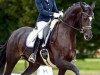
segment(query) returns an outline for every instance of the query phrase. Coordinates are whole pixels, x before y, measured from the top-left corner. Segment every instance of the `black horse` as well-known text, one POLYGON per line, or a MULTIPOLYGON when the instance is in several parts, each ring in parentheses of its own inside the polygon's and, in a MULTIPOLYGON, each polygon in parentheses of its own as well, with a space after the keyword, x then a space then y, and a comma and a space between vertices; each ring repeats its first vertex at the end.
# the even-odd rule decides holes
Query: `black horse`
MULTIPOLYGON (((94 16, 93 10, 95 5, 95 3, 94 3, 91 5, 85 4, 87 3, 77 2, 79 3, 75 3, 65 11, 64 16, 61 20, 60 18, 59 21, 54 28, 54 31, 52 35, 50 40, 48 41, 47 48, 49 52, 50 56, 50 59, 52 63, 58 67, 59 71, 58 75, 64 75, 67 69, 68 70, 72 70, 76 75, 80 75, 79 72, 78 68, 73 64, 70 62, 75 59, 76 55, 76 35, 77 31, 81 31, 83 33, 85 41, 86 40, 90 40, 92 37, 92 30, 91 32, 92 25, 91 27, 92 20, 94 16)), ((23 27, 14 31, 10 37, 7 42, 1 49, 0 66, 1 64, 0 68, 1 68, 5 65, 5 61, 7 63, 6 68, 4 74, 5 75, 11 75, 11 73, 14 67, 20 58, 22 57, 29 62, 29 66, 28 67, 22 74, 23 75, 29 75, 33 73, 33 72, 37 70, 40 65, 44 65, 45 64, 42 59, 38 51, 37 55, 37 59, 35 63, 34 64, 28 61, 28 58, 32 52, 32 49, 29 48, 25 46, 26 39, 28 35, 32 30, 34 28, 28 27, 23 27)))

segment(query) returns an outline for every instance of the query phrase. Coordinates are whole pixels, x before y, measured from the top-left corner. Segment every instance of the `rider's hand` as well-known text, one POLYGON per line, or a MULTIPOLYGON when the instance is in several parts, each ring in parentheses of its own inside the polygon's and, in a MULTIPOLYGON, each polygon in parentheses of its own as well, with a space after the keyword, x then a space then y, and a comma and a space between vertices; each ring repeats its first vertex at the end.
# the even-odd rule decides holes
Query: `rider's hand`
POLYGON ((59 11, 60 16, 63 17, 63 12, 61 11, 59 11))
POLYGON ((60 14, 59 13, 55 13, 53 14, 54 18, 59 18, 60 16, 60 14))

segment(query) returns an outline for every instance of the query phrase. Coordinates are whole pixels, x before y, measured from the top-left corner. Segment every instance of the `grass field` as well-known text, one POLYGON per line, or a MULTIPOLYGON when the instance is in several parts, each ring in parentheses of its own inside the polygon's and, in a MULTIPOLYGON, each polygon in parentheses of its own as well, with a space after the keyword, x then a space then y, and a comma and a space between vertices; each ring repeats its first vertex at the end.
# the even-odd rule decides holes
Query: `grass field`
POLYGON ((86 70, 90 71, 88 70, 100 71, 100 59, 86 59, 82 60, 77 60, 77 62, 76 63, 80 70, 86 70))
MULTIPOLYGON (((86 59, 82 60, 78 60, 76 61, 76 65, 77 65, 80 71, 80 74, 83 75, 100 75, 100 59, 86 59)), ((26 61, 20 60, 14 69, 13 72, 18 73, 20 73, 24 71, 27 66, 25 66, 26 63, 24 62, 26 61)), ((66 74, 71 75, 76 75, 74 73, 70 71, 66 71, 66 74)), ((54 71, 54 75, 57 75, 57 71, 58 72, 57 68, 54 68, 53 71, 54 71)))

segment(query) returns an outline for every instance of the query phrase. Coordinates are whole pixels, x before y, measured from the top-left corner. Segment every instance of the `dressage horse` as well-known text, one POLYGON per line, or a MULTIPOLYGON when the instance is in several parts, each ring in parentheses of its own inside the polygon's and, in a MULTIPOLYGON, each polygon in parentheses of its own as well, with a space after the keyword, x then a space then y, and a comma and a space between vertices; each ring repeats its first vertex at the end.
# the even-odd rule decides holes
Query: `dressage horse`
MULTIPOLYGON (((85 40, 90 40, 92 37, 92 33, 91 29, 92 29, 91 23, 94 16, 93 10, 95 6, 95 3, 94 3, 90 5, 87 4, 82 2, 79 2, 75 3, 65 11, 63 18, 59 18, 59 22, 55 25, 51 38, 48 41, 47 48, 49 52, 51 62, 59 69, 58 75, 65 75, 66 70, 72 70, 76 75, 80 75, 79 72, 78 68, 72 63, 70 62, 75 59, 76 55, 76 35, 77 31, 79 31, 84 34, 83 35, 85 40)), ((34 29, 30 27, 23 27, 14 31, 10 37, 7 42, 2 48, 3 48, 2 50, 4 54, 1 56, 4 57, 2 60, 3 62, 0 62, 0 63, 2 66, 5 65, 4 61, 6 58, 6 68, 4 74, 5 75, 11 75, 11 73, 16 64, 21 57, 22 57, 29 62, 29 65, 27 69, 21 74, 24 75, 30 75, 37 70, 40 65, 45 65, 45 64, 42 59, 39 52, 37 54, 37 58, 35 63, 32 63, 28 61, 28 58, 32 52, 32 48, 30 48, 26 47, 26 40, 29 33, 34 29)))

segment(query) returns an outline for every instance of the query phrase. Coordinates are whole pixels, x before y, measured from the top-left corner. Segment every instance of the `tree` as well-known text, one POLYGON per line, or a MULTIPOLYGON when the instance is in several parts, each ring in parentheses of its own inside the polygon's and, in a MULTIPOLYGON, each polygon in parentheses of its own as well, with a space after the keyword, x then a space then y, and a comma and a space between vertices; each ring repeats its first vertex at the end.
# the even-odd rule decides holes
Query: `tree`
POLYGON ((36 9, 34 5, 34 0, 0 0, 0 42, 1 44, 5 42, 13 31, 23 26, 34 26, 34 25, 36 21, 37 13, 36 9))

